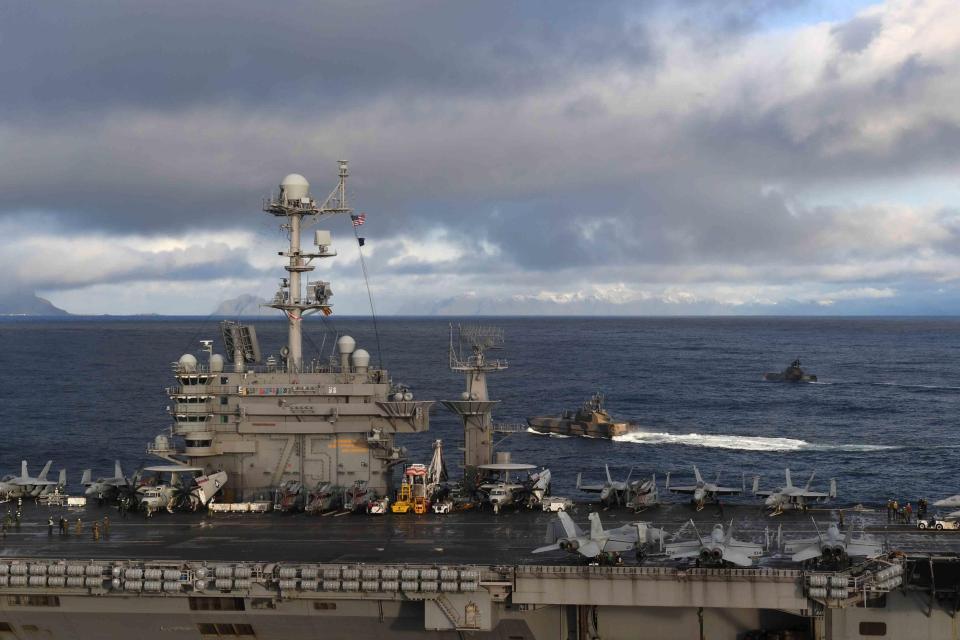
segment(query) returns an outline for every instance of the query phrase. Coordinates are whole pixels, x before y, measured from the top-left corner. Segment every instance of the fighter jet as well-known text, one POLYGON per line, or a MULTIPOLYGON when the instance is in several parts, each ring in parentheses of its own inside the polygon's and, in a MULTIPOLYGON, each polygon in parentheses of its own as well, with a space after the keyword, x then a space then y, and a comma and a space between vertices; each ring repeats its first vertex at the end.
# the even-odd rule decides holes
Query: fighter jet
POLYGON ((850 557, 876 557, 883 553, 882 545, 873 538, 865 534, 855 541, 852 538, 852 530, 848 530, 845 535, 840 532, 838 526, 832 522, 828 527, 825 534, 821 533, 815 520, 811 519, 817 532, 817 537, 786 542, 784 551, 791 554, 791 561, 796 562, 817 559, 818 563, 838 566, 847 562, 850 557))
POLYGON ((952 496, 939 500, 933 503, 932 502, 932 506, 939 507, 960 507, 960 494, 952 496))
POLYGON ((598 512, 589 513, 590 525, 589 533, 585 532, 577 526, 566 512, 557 512, 558 520, 550 523, 547 530, 547 541, 551 543, 533 550, 533 554, 560 550, 578 554, 590 560, 597 560, 604 563, 619 563, 621 553, 637 548, 639 557, 647 545, 657 542, 662 543, 663 531, 649 526, 645 523, 635 523, 604 531, 598 512))
POLYGON ((624 481, 617 481, 613 480, 608 465, 604 465, 607 479, 605 483, 601 484, 584 485, 582 482, 582 472, 578 473, 576 486, 579 491, 591 493, 599 493, 600 502, 606 506, 623 505, 626 500, 633 468, 632 467, 624 481))
POLYGON ((41 487, 37 497, 44 497, 55 494, 64 495, 67 483, 67 478, 66 469, 61 469, 58 475, 58 480, 53 483, 49 483, 41 487))
POLYGON ((716 524, 708 537, 702 537, 692 519, 689 522, 697 536, 697 540, 665 544, 665 551, 673 559, 698 558, 702 564, 713 565, 731 564, 742 567, 752 566, 753 559, 763 554, 763 545, 750 542, 740 541, 733 538, 733 520, 725 532, 722 524, 716 524))
POLYGON ((772 491, 765 491, 759 490, 759 476, 754 476, 753 485, 753 495, 765 497, 765 506, 774 510, 774 516, 789 508, 806 510, 809 501, 820 502, 835 498, 837 494, 836 478, 830 479, 830 489, 828 493, 811 491, 811 486, 815 476, 815 472, 812 473, 805 487, 793 486, 791 472, 788 467, 785 471, 785 485, 772 491))
POLYGON ((53 461, 48 461, 39 475, 35 478, 28 475, 28 462, 24 459, 21 464, 21 476, 16 476, 11 474, 4 477, 0 482, 0 494, 10 498, 17 498, 38 497, 46 487, 58 485, 57 481, 48 480, 47 476, 53 461))
POLYGON ((667 479, 666 488, 674 493, 691 494, 692 497, 691 502, 696 505, 697 512, 702 510, 706 502, 717 502, 719 496, 728 495, 738 495, 743 492, 743 488, 724 487, 719 485, 720 477, 719 471, 714 482, 708 482, 703 479, 697 467, 695 465, 693 468, 696 479, 696 485, 676 486, 670 486, 670 476, 668 472, 667 479))
POLYGON ((131 483, 129 479, 124 476, 119 459, 115 463, 114 477, 101 477, 94 481, 91 478, 91 469, 84 470, 81 481, 81 485, 85 487, 84 494, 88 497, 93 497, 110 500, 116 497, 121 488, 129 487, 131 483))

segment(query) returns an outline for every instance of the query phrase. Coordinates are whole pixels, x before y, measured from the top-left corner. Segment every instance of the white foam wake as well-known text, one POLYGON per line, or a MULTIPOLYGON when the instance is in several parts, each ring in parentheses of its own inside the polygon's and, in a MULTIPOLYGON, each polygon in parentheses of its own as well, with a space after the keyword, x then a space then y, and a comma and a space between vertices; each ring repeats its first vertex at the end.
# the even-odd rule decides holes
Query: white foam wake
POLYGON ((526 432, 538 435, 543 435, 556 438, 569 438, 573 436, 563 434, 549 433, 541 432, 536 430, 531 427, 528 427, 526 432))
POLYGON ((614 438, 615 441, 642 444, 672 444, 713 448, 756 451, 876 451, 898 448, 893 446, 858 444, 817 444, 798 439, 770 437, 704 434, 693 433, 685 434, 674 434, 662 432, 634 431, 614 438))

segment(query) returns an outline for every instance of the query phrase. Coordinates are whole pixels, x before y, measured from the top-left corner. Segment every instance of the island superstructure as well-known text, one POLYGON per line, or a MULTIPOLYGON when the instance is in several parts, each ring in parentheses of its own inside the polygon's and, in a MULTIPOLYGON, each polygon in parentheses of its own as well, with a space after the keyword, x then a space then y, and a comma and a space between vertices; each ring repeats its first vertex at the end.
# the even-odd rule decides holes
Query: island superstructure
POLYGON ((283 483, 294 479, 309 489, 326 482, 349 487, 359 481, 380 495, 392 494, 392 468, 404 461, 402 449, 395 445, 394 434, 428 430, 431 401, 415 400, 408 387, 393 383, 388 373, 347 335, 337 337, 338 357, 306 359, 303 353, 303 321, 314 313, 331 314, 333 306, 330 282, 303 279, 316 268, 315 262, 336 257, 330 230, 316 228, 312 235, 313 247, 307 251, 300 244, 305 229, 339 215, 351 215, 347 199, 348 163, 340 160, 338 184, 323 203, 312 198, 307 180, 299 174, 289 174, 280 184, 279 193, 263 201, 263 210, 280 221, 290 240, 287 249, 279 254, 287 259, 279 289, 269 306, 284 313, 288 323, 287 342, 278 356, 262 357, 255 327, 229 321, 222 323, 223 355, 214 352, 212 341, 204 341, 206 354, 184 354, 174 365, 175 385, 167 389, 173 426, 148 445, 148 452, 167 460, 203 469, 208 473, 224 470, 228 475, 225 500, 262 499, 283 483))

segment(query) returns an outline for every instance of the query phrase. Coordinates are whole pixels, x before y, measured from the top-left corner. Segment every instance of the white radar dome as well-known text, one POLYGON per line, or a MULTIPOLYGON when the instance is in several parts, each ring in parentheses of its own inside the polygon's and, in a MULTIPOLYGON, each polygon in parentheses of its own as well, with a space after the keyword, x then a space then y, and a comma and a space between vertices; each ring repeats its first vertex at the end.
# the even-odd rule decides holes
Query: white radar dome
POLYGON ((285 201, 297 201, 308 196, 309 190, 309 183, 304 176, 297 174, 288 174, 282 181, 280 185, 282 196, 285 201))
POLYGON ((352 337, 348 336, 343 336, 338 339, 337 343, 338 351, 342 354, 350 354, 354 352, 356 346, 356 342, 352 337))
POLYGON ((178 362, 178 366, 182 371, 191 372, 196 371, 197 365, 197 359, 194 355, 190 354, 185 354, 180 357, 178 362))
POLYGON ((210 356, 209 363, 211 372, 218 373, 222 372, 224 368, 224 357, 219 354, 214 354, 210 356))
POLYGON ((353 366, 358 369, 369 367, 370 359, 370 355, 365 349, 358 349, 353 352, 352 358, 353 366))

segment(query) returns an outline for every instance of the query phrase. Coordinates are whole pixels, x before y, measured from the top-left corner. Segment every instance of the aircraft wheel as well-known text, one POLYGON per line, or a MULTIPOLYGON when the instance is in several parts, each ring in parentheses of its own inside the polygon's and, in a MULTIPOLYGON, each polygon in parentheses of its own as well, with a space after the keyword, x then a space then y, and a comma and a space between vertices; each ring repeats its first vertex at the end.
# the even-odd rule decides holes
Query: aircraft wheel
POLYGON ((935 529, 938 530, 943 530, 943 528, 944 528, 942 523, 938 523, 935 525, 935 529))

